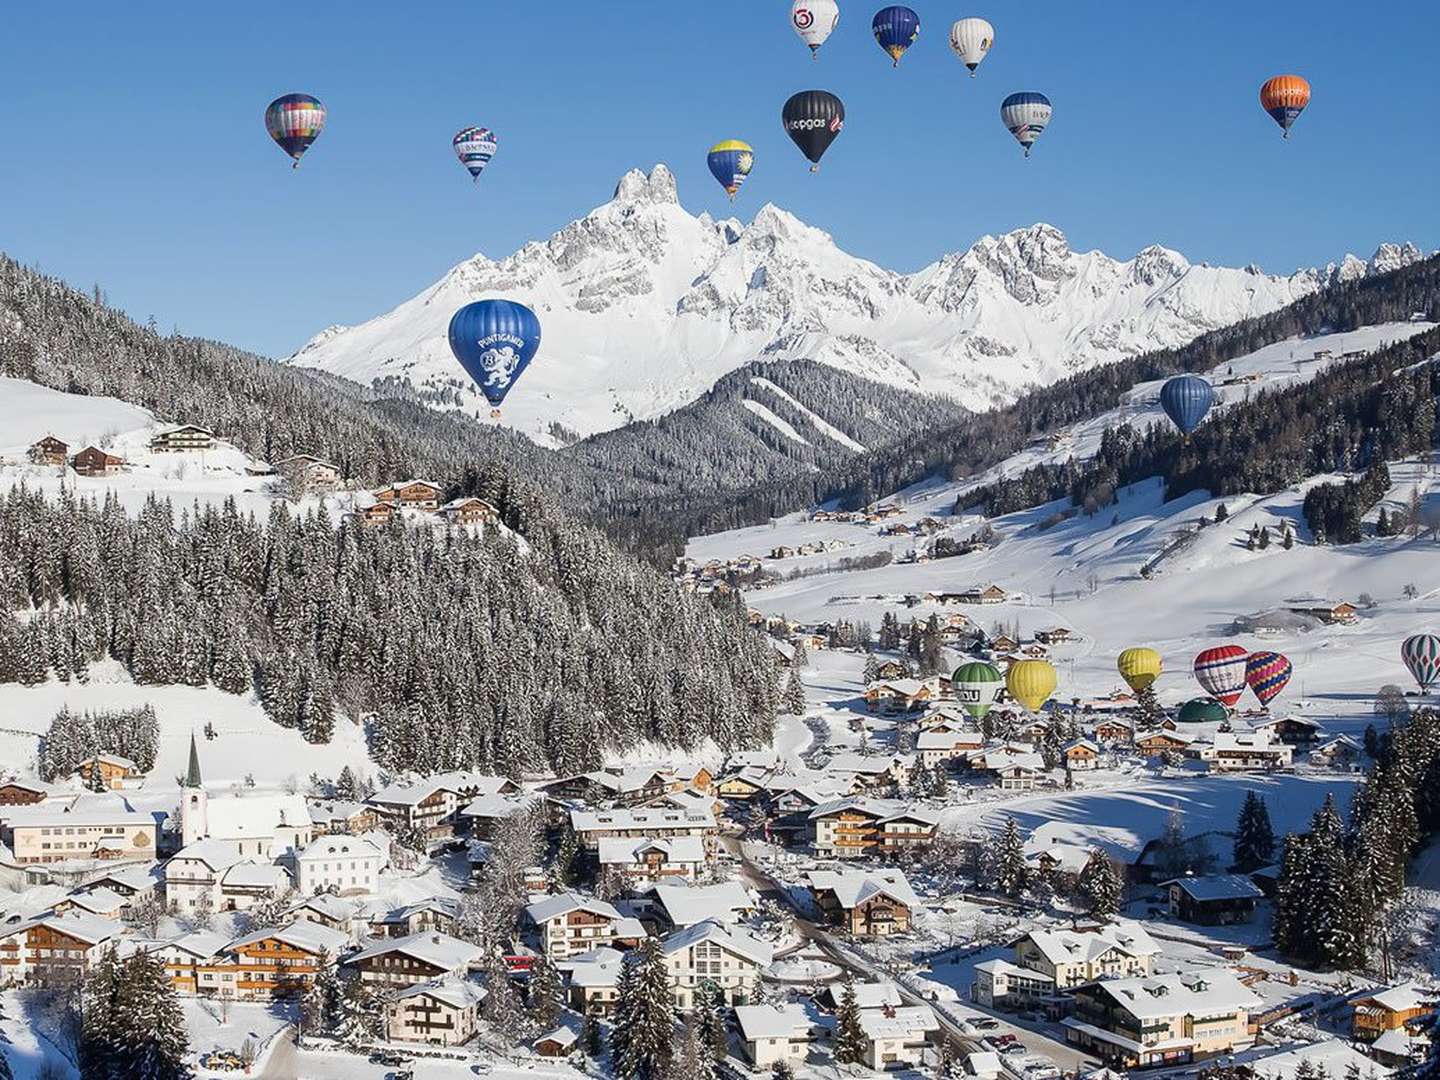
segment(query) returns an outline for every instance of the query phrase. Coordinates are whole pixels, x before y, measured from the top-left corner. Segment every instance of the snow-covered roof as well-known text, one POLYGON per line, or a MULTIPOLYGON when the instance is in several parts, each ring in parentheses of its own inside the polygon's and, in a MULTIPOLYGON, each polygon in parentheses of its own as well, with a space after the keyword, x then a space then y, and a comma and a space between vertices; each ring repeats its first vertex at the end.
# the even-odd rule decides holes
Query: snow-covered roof
POLYGON ((1026 862, 1037 863, 1043 859, 1053 861, 1062 873, 1080 873, 1091 859, 1091 849, 1077 845, 1058 842, 1033 849, 1026 854, 1026 862))
POLYGON ((449 791, 459 794, 472 791, 476 797, 497 794, 513 783, 506 777, 463 770, 457 770, 431 776, 423 779, 392 784, 379 791, 367 801, 373 804, 404 806, 414 806, 437 791, 449 791))
POLYGON ((1252 1009, 1261 1005, 1262 1000, 1241 983, 1236 975, 1225 969, 1206 969, 1201 971, 1106 980, 1093 984, 1097 990, 1106 994, 1137 1019, 1158 1019, 1184 1014, 1200 1017, 1219 1015, 1241 1009, 1252 1009))
POLYGON ((679 836, 667 838, 600 838, 598 846, 598 862, 603 865, 633 865, 647 852, 657 850, 664 853, 667 862, 699 864, 704 862, 705 856, 703 838, 694 836, 679 836))
POLYGON ((920 1034, 939 1029, 939 1022, 929 1005, 920 1005, 886 1009, 862 1010, 859 1020, 861 1028, 865 1035, 872 1040, 893 1039, 911 1039, 920 1034))
POLYGON ((110 826, 130 828, 156 825, 155 815, 147 812, 138 812, 126 806, 86 805, 69 809, 49 801, 25 806, 5 807, 4 814, 5 822, 12 828, 71 826, 110 826))
POLYGON ((128 902, 126 898, 111 889, 101 886, 81 892, 72 893, 66 900, 82 910, 97 914, 117 910, 128 902))
POLYGON ((241 796, 219 796, 208 799, 206 810, 206 830, 210 838, 222 840, 238 840, 273 836, 280 827, 307 828, 311 825, 310 811, 301 794, 275 794, 252 794, 241 796))
POLYGON ((969 731, 930 731, 921 732, 916 739, 916 750, 950 750, 957 746, 976 747, 982 745, 982 737, 979 732, 969 731))
POLYGON ((621 916, 614 906, 605 901, 580 895, 572 892, 567 892, 546 897, 526 907, 526 914, 536 925, 541 925, 555 918, 567 915, 575 911, 585 911, 599 916, 618 920, 621 916))
POLYGON ((239 845, 236 841, 223 839, 204 839, 186 846, 176 853, 166 865, 167 867, 177 860, 197 860, 216 872, 222 872, 243 860, 239 845))
POLYGON ((1390 1070, 1381 1066, 1340 1039, 1330 1038, 1323 1041, 1280 1050, 1244 1063, 1259 1080, 1293 1080, 1303 1063, 1313 1070, 1323 1070, 1329 1077, 1344 1077, 1353 1065, 1368 1080, 1372 1077, 1376 1080, 1392 1075, 1390 1070))
POLYGON ((662 943, 662 949, 666 956, 687 949, 703 942, 711 942, 736 955, 748 959, 761 966, 768 966, 773 960, 773 950, 770 944, 744 931, 731 927, 713 919, 698 923, 669 935, 662 943))
POLYGON ((863 796, 849 796, 823 803, 811 811, 808 816, 810 820, 852 810, 873 817, 879 822, 913 819, 931 825, 937 825, 940 817, 933 812, 916 807, 903 801, 874 799, 863 796))
POLYGON ((342 922, 352 917, 357 909, 355 903, 327 893, 303 898, 286 909, 286 914, 302 910, 311 910, 333 921, 342 922))
POLYGON ((211 931, 194 931, 171 940, 160 943, 162 947, 175 949, 200 959, 208 959, 215 956, 230 943, 229 936, 211 931))
POLYGON ((382 858, 383 854, 376 846, 366 839, 346 834, 330 834, 318 838, 294 856, 297 861, 306 862, 324 859, 357 858, 382 858))
POLYGON ((631 809, 589 810, 576 808, 571 811, 571 826, 578 832, 624 829, 712 829, 717 826, 712 810, 651 808, 631 809))
POLYGON ((123 925, 117 921, 85 912, 69 912, 64 914, 44 916, 36 921, 39 925, 90 944, 96 944, 110 940, 121 935, 124 931, 123 925))
POLYGON ((1000 1055, 992 1051, 979 1051, 968 1054, 965 1060, 965 1066, 968 1073, 979 1078, 987 1078, 997 1076, 1001 1071, 1000 1055))
POLYGON ((702 886, 691 886, 668 884, 657 885, 653 891, 656 901, 672 925, 683 928, 709 919, 727 923, 737 921, 740 915, 754 907, 754 902, 743 885, 738 881, 733 880, 702 886))
POLYGON ((389 994, 387 1000, 395 1002, 423 996, 432 998, 457 1009, 463 1009, 480 1003, 486 995, 486 988, 471 979, 451 976, 410 986, 389 994))
POLYGON ((272 927, 260 929, 230 942, 228 950, 236 950, 260 941, 274 939, 292 947, 315 955, 326 953, 332 957, 337 957, 352 945, 350 938, 344 933, 313 922, 297 921, 283 927, 272 927))
POLYGON ((536 796, 518 795, 506 795, 497 793, 478 796, 459 811, 461 816, 473 818, 498 819, 507 818, 524 809, 535 801, 536 796))
POLYGON ((818 1022, 818 1017, 813 1017, 801 1004, 745 1005, 735 1007, 734 1012, 739 1025, 742 1038, 748 1041, 775 1038, 797 1038, 805 1036, 813 1025, 818 1022))
POLYGON ((1264 894, 1247 875, 1236 874, 1220 874, 1194 877, 1180 877, 1161 883, 1166 886, 1177 885, 1196 901, 1261 898, 1264 894))
POLYGON ((811 871, 807 877, 815 891, 831 891, 844 909, 851 909, 877 896, 885 896, 910 908, 919 908, 921 903, 903 873, 898 870, 843 870, 811 871))
POLYGON ((1045 973, 1018 965, 1002 958, 996 958, 976 964, 974 970, 988 973, 988 974, 1032 979, 1041 982, 1053 982, 1052 978, 1045 973))
POLYGON ((1383 1008, 1395 1012, 1404 1012, 1428 1007, 1428 1002, 1437 995, 1425 992, 1419 984, 1412 981, 1366 995, 1360 1001, 1371 1001, 1383 1008))
POLYGON ((460 971, 481 956, 482 950, 479 946, 438 932, 426 931, 398 939, 387 940, 371 946, 348 958, 346 964, 392 953, 400 953, 446 971, 460 971))
POLYGON ((1104 927, 1098 931, 1045 930, 1039 929, 1030 931, 1027 937, 1050 963, 1055 964, 1094 960, 1113 948, 1135 957, 1156 955, 1162 950, 1145 929, 1133 921, 1123 920, 1104 927))
POLYGON ((825 772, 846 772, 861 775, 878 776, 895 768, 896 760, 894 756, 886 755, 868 755, 855 752, 843 752, 833 755, 825 766, 825 772))
POLYGON ((291 885, 291 877, 289 871, 282 865, 252 861, 246 861, 232 865, 222 876, 222 886, 245 888, 268 888, 277 892, 283 891, 291 885))

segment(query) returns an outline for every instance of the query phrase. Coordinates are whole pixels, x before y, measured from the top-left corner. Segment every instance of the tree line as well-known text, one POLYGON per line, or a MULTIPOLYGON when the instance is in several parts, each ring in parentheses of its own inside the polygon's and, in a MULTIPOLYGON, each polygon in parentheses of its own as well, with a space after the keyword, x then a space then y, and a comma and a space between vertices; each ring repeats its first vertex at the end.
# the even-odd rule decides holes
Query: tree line
MULTIPOLYGON (((117 755, 131 759, 141 772, 148 772, 154 765, 159 743, 159 725, 153 706, 147 705, 131 709, 102 709, 77 713, 64 706, 53 718, 41 743, 38 765, 41 780, 49 782, 73 775, 81 763, 99 754, 117 755)), ((39 635, 25 637, 33 647, 39 635)))

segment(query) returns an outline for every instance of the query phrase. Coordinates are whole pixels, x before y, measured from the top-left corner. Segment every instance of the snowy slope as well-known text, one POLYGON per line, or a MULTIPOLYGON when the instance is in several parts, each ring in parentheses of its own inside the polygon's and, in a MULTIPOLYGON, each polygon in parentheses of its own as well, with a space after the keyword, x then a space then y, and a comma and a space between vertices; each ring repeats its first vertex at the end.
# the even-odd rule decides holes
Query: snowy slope
MULTIPOLYGON (((1356 598, 1368 592, 1377 603, 1355 626, 1236 638, 1242 646, 1275 648, 1293 659, 1297 673, 1280 707, 1303 706, 1336 730, 1364 729, 1376 687, 1387 682, 1413 687, 1398 655, 1399 640, 1424 627, 1440 631, 1440 550, 1432 540, 1391 537, 1336 548, 1312 546, 1300 512, 1305 490, 1315 479, 1269 497, 1242 496, 1216 500, 1199 491, 1167 503, 1158 478, 1122 490, 1119 504, 1091 518, 1077 516, 1045 529, 1038 526, 1062 506, 1040 506, 992 521, 1001 538, 992 549, 955 558, 812 576, 746 592, 748 605, 805 622, 866 621, 877 627, 884 611, 923 619, 938 608, 925 602, 906 609, 903 597, 994 582, 1020 596, 1005 605, 959 608, 985 627, 1017 621, 1023 634, 1061 624, 1081 634, 1082 642, 1053 649, 1062 699, 1107 693, 1121 685, 1114 666, 1116 654, 1129 645, 1148 644, 1162 652, 1167 670, 1156 689, 1167 704, 1199 694, 1189 666, 1203 643, 1230 640, 1229 626, 1236 617, 1274 608, 1293 596, 1356 598), (1243 538, 1254 523, 1277 528, 1288 520, 1300 540, 1292 550, 1247 551, 1243 538), (1138 569, 1191 531, 1196 535, 1163 560, 1151 581, 1140 578, 1138 569), (1223 525, 1194 530, 1200 516, 1211 518, 1222 500, 1232 516, 1223 525), (1413 600, 1402 595, 1412 583, 1420 594, 1413 600)), ((982 523, 978 515, 951 516, 957 497, 979 483, 1044 462, 1093 454, 1105 425, 1158 418, 1153 387, 1141 386, 1122 408, 1066 431, 1057 447, 1036 446, 965 482, 928 481, 899 494, 904 522, 937 517, 948 535, 964 539, 982 523)), ((815 522, 793 514, 775 524, 694 538, 686 554, 702 561, 834 538, 851 544, 842 552, 764 562, 781 574, 882 551, 905 555, 914 540, 880 535, 876 526, 815 522)), ((1259 382, 1224 388, 1222 401, 1310 375, 1330 361, 1309 362, 1316 350, 1361 350, 1426 329, 1426 324, 1401 324, 1275 345, 1233 363, 1234 374, 1260 373, 1259 382)), ((1414 487, 1428 504, 1440 503, 1440 457, 1392 463, 1391 509, 1403 504, 1414 487)))
POLYGON ((479 254, 395 309, 354 328, 327 327, 289 360, 368 384, 376 378, 407 378, 417 389, 445 393, 446 406, 488 412, 451 356, 445 334, 452 312, 477 298, 506 296, 534 306, 545 328, 541 354, 506 404, 503 421, 550 445, 552 421, 585 435, 664 414, 694 399, 729 371, 756 359, 810 358, 894 386, 949 395, 971 408, 1011 400, 1021 388, 1139 352, 1188 342, 1200 333, 1279 308, 1326 283, 1400 265, 1421 257, 1413 246, 1384 245, 1369 263, 1348 256, 1341 265, 1274 278, 1256 270, 1192 265, 1176 252, 1150 246, 1128 261, 1071 250, 1062 232, 1044 223, 980 241, 913 274, 900 274, 847 254, 825 233, 768 203, 749 224, 691 216, 680 204, 673 175, 659 164, 648 175, 637 170, 621 178, 613 199, 555 234, 496 262, 479 254))

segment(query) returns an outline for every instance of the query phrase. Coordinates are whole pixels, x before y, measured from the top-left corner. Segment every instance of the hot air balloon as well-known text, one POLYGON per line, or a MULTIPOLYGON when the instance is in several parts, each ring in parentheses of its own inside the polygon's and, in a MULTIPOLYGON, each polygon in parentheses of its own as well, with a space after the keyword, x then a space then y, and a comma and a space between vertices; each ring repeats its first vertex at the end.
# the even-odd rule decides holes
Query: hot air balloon
POLYGON ((812 51, 812 59, 818 59, 818 51, 837 26, 840 15, 838 4, 833 0, 795 0, 792 9, 792 24, 797 33, 812 51))
POLYGON ((1233 707, 1238 701, 1246 686, 1246 669, 1249 652, 1238 645, 1228 644, 1204 650, 1197 655, 1194 662, 1194 673, 1201 687, 1214 698, 1228 707, 1233 707))
POLYGON ((1006 127, 1024 148, 1026 157, 1030 156, 1031 148, 1050 122, 1053 110, 1050 101, 1043 93, 1025 91, 1011 94, 1001 104, 1001 118, 1006 127))
POLYGON ((1220 723, 1228 720, 1228 713, 1224 706, 1212 698, 1195 698, 1183 704, 1176 717, 1177 722, 1190 724, 1207 723, 1220 723))
POLYGON ((782 111, 782 124, 792 140, 812 164, 811 172, 817 171, 822 157, 843 128, 845 120, 844 104, 834 94, 821 90, 809 90, 796 93, 787 100, 782 111))
POLYGON ((964 664, 956 668, 952 675, 951 685, 957 700, 966 713, 977 721, 983 718, 997 702, 999 696, 1005 687, 1005 679, 997 668, 988 663, 976 661, 964 664))
POLYGON ((1169 417, 1184 434, 1188 435, 1199 426, 1212 406, 1215 399, 1214 390, 1208 381, 1198 375, 1186 374, 1170 378, 1162 387, 1159 398, 1161 406, 1169 417))
POLYGON ((1420 633, 1409 637, 1402 643, 1401 654, 1403 660, 1422 693, 1428 693, 1431 687, 1440 682, 1440 636, 1430 633, 1420 633))
POLYGON ((746 143, 739 140, 725 140, 712 147, 708 153, 707 162, 711 173, 722 186, 732 201, 751 171, 753 164, 753 149, 746 143))
POLYGON ((994 30, 991 24, 983 18, 970 17, 958 20, 953 24, 950 34, 950 44, 953 51, 965 64, 973 78, 979 65, 994 44, 994 30))
POLYGON ((1018 660, 1011 664, 1006 675, 1006 685, 1010 695, 1030 712, 1037 712, 1055 690, 1057 683, 1056 671, 1049 662, 1037 659, 1018 660))
POLYGON ((539 348, 541 333, 539 321, 531 309, 514 301, 493 299, 473 302, 456 311, 449 324, 449 343, 453 353, 496 411, 516 381, 528 366, 539 348))
POLYGON ((301 158, 322 131, 326 117, 326 109, 318 99, 307 94, 293 93, 279 97, 270 103, 265 112, 266 129, 272 138, 293 160, 292 168, 298 168, 301 158))
POLYGON ((467 168, 473 180, 478 181, 479 177, 496 153, 498 138, 490 129, 481 127, 469 127, 456 134, 452 142, 453 149, 462 165, 467 168))
POLYGON ((1290 680, 1293 669, 1291 662, 1284 655, 1271 651, 1257 651, 1249 655, 1246 665, 1245 679, 1248 685, 1263 706, 1267 706, 1283 690, 1290 680))
POLYGON ((1260 101, 1265 111, 1281 126, 1284 138, 1288 139, 1289 130, 1311 100, 1311 87, 1304 78, 1294 75, 1280 75, 1267 80, 1260 89, 1260 101))
POLYGON ((911 8, 896 5, 884 8, 877 12, 872 22, 872 29, 876 42, 891 58, 897 69, 901 58, 914 42, 920 31, 919 16, 911 8))
POLYGON ((1117 669, 1133 691, 1137 692, 1153 684, 1162 672, 1162 659, 1159 653, 1147 647, 1134 647, 1122 651, 1117 660, 1117 669))

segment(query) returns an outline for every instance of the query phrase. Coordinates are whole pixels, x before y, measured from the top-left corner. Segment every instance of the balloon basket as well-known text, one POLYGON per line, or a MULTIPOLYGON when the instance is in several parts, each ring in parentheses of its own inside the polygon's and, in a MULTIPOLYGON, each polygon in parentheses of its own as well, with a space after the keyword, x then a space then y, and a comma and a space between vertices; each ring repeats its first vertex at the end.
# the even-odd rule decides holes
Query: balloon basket
POLYGON ((501 409, 495 408, 490 411, 490 419, 498 421, 501 417, 501 409))
POLYGON ((819 164, 813 164, 808 171, 813 174, 818 173, 819 169, 819 164))

